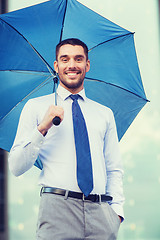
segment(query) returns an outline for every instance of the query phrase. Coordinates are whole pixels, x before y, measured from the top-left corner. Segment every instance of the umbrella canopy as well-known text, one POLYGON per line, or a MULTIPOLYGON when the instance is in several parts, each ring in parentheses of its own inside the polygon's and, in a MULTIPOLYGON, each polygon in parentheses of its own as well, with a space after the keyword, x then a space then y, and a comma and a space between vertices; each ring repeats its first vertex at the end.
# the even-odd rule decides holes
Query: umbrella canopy
POLYGON ((26 101, 30 98, 52 93, 53 89, 53 77, 55 73, 52 67, 55 56, 55 46, 62 40, 68 38, 78 38, 86 43, 89 49, 89 58, 91 62, 91 70, 86 74, 85 83, 86 95, 90 98, 112 109, 114 113, 117 126, 118 136, 120 140, 136 116, 147 101, 141 78, 137 60, 134 43, 134 34, 106 19, 75 0, 52 0, 40 4, 9 13, 0 15, 0 101, 1 105, 0 110, 0 147, 8 151, 10 150, 15 136, 20 113, 26 101))

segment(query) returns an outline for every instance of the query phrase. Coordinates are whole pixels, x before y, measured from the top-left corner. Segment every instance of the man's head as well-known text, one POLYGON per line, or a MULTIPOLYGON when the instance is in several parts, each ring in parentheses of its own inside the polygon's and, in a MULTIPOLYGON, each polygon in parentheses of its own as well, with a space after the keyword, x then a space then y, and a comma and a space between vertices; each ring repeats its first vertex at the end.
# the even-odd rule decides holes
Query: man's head
POLYGON ((57 43, 56 50, 56 59, 57 61, 57 57, 59 52, 60 47, 67 44, 74 46, 76 45, 78 46, 82 46, 84 50, 85 56, 86 54, 86 58, 88 61, 88 48, 86 44, 80 40, 75 38, 68 38, 70 39, 66 39, 62 41, 58 44, 57 43))
POLYGON ((83 85, 84 79, 86 72, 88 72, 90 68, 90 62, 88 59, 88 48, 85 43, 84 43, 78 39, 71 38, 73 39, 67 39, 59 43, 56 48, 56 60, 54 64, 55 71, 59 74, 60 84, 61 85, 72 93, 76 93, 83 89, 83 85))

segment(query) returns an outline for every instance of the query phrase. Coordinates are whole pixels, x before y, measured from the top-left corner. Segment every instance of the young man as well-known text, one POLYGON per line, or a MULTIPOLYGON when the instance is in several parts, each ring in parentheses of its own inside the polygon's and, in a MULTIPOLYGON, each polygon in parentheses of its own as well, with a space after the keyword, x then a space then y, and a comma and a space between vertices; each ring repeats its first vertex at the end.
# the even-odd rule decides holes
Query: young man
MULTIPOLYGON (((84 43, 77 39, 66 39, 56 46, 56 60, 54 63, 54 67, 59 76, 60 83, 57 92, 57 98, 58 106, 54 106, 54 94, 49 95, 30 100, 25 106, 22 112, 15 140, 9 156, 9 165, 12 172, 17 176, 22 174, 33 166, 38 156, 42 162, 43 166, 39 179, 39 184, 43 187, 41 193, 41 200, 38 220, 37 239, 50 240, 92 239, 109 240, 116 239, 121 220, 123 219, 123 206, 124 200, 122 184, 123 169, 122 169, 115 123, 112 111, 108 108, 88 99, 85 95, 83 84, 85 75, 90 69, 90 62, 88 58, 88 48, 84 43), (79 153, 84 154, 82 172, 86 174, 87 178, 86 182, 82 186, 79 182, 78 162, 77 147, 75 143, 75 134, 74 119, 71 109, 79 105, 87 127, 87 132, 89 143, 85 144, 79 142, 80 148, 79 153), (52 121, 55 116, 60 116, 61 122, 59 126, 54 126, 52 121), (88 155, 89 155, 91 169, 85 173, 88 155), (90 154, 85 153, 85 147, 89 145, 90 154), (86 195, 85 191, 91 181, 90 189, 86 195), (75 103, 74 96, 79 94, 75 103)), ((78 129, 79 137, 84 134, 80 133, 81 122, 78 129)))

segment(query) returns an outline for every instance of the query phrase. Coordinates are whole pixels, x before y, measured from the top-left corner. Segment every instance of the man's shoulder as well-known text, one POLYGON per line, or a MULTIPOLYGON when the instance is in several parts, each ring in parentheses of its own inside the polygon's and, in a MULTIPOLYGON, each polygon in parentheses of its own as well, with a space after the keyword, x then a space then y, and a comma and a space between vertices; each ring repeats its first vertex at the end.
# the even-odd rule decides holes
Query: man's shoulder
POLYGON ((108 107, 102 104, 87 97, 86 97, 88 104, 91 104, 89 105, 95 108, 95 110, 99 110, 98 109, 103 111, 112 112, 112 110, 108 107))
POLYGON ((30 99, 29 101, 28 99, 28 102, 34 104, 32 103, 37 104, 43 104, 50 103, 54 103, 54 93, 46 95, 45 95, 30 99))
POLYGON ((38 97, 29 99, 25 104, 23 108, 23 113, 24 111, 39 112, 43 112, 47 110, 49 106, 55 103, 55 99, 54 94, 48 94, 50 95, 45 95, 38 97))

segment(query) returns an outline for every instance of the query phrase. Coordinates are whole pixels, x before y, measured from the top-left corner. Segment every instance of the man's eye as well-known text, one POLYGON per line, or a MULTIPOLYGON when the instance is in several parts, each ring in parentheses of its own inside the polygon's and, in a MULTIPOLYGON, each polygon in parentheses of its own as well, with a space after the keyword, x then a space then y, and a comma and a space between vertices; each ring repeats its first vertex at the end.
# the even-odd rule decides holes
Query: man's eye
POLYGON ((81 62, 82 60, 82 58, 77 58, 77 62, 81 62))
POLYGON ((67 60, 68 59, 64 58, 63 57, 62 62, 67 62, 67 60))

